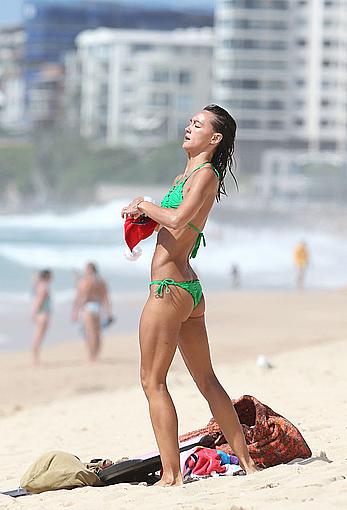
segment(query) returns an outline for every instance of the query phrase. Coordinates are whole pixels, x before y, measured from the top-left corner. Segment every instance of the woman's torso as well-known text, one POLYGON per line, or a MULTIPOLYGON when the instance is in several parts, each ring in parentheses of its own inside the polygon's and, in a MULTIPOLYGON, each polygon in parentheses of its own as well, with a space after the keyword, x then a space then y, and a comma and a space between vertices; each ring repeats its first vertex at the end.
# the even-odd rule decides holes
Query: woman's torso
POLYGON ((45 314, 49 315, 51 311, 51 301, 49 285, 46 283, 39 283, 36 290, 37 295, 39 294, 43 295, 43 298, 40 306, 37 312, 37 314, 45 314))
MULTIPOLYGON (((177 281, 188 281, 198 277, 189 263, 189 257, 197 238, 198 234, 192 227, 186 225, 178 230, 160 226, 157 238, 157 242, 151 265, 151 276, 152 280, 159 280, 170 277, 177 281)), ((213 196, 206 200, 200 209, 190 221, 201 231, 204 229, 209 213, 213 205, 215 197, 213 196)), ((183 201, 189 192, 193 179, 199 179, 199 173, 189 179, 182 188, 183 201)), ((206 168, 201 171, 212 171, 206 168)), ((216 190, 217 188, 217 179, 216 181, 216 190)))

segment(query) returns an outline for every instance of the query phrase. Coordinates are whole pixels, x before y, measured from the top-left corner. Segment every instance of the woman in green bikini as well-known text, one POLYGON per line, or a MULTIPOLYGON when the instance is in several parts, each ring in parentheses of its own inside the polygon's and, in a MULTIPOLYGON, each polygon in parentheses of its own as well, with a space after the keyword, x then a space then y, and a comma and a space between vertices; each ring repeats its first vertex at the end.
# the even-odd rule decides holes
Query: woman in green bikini
POLYGON ((205 304, 200 281, 189 263, 189 257, 195 257, 200 244, 205 240, 202 232, 215 199, 219 200, 221 194, 225 194, 224 180, 227 172, 232 169, 236 124, 228 112, 217 105, 208 105, 191 119, 185 130, 183 148, 187 155, 187 164, 183 173, 176 178, 173 185, 159 206, 138 197, 122 210, 122 217, 146 215, 160 224, 151 270, 150 294, 143 310, 140 322, 141 382, 149 404, 150 415, 162 462, 163 472, 159 485, 168 486, 183 484, 180 468, 177 414, 166 384, 168 370, 178 347, 186 365, 201 393, 206 399, 213 414, 246 473, 255 472, 256 468, 249 454, 238 418, 230 399, 215 375, 211 362, 204 316, 205 304))

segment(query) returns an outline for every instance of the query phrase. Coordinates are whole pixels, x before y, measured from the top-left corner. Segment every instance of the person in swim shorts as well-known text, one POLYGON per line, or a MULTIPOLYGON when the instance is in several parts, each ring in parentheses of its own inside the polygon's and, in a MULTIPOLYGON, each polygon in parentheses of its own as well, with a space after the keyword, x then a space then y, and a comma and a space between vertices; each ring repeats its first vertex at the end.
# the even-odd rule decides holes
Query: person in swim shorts
POLYGON ((78 279, 76 297, 73 305, 72 318, 73 321, 82 320, 83 327, 86 343, 89 361, 93 362, 97 361, 100 352, 101 344, 101 313, 103 311, 107 318, 108 322, 112 322, 112 309, 108 289, 106 283, 99 275, 96 265, 91 262, 86 264, 84 276, 78 279))
POLYGON ((205 302, 200 281, 188 261, 195 257, 200 246, 206 244, 203 229, 215 200, 219 201, 221 194, 226 194, 224 181, 227 171, 232 171, 236 123, 227 111, 216 105, 209 105, 194 115, 187 125, 182 146, 187 156, 187 163, 183 172, 175 178, 173 184, 159 206, 147 201, 142 197, 137 197, 127 206, 122 209, 122 218, 144 215, 156 221, 159 225, 156 248, 152 259, 150 293, 140 318, 141 382, 149 404, 150 416, 161 458, 163 470, 161 479, 158 484, 164 486, 175 486, 183 483, 181 474, 178 441, 178 425, 176 411, 167 387, 166 376, 178 346, 187 367, 200 391, 207 401, 213 414, 246 473, 256 472, 256 467, 249 455, 240 422, 230 399, 218 380, 212 367, 205 323, 205 302))
POLYGON ((43 269, 34 277, 33 287, 34 299, 32 309, 32 319, 35 324, 35 327, 32 344, 32 350, 33 364, 36 366, 40 365, 40 351, 42 343, 47 331, 50 322, 51 312, 50 284, 53 276, 52 271, 48 269, 43 269))

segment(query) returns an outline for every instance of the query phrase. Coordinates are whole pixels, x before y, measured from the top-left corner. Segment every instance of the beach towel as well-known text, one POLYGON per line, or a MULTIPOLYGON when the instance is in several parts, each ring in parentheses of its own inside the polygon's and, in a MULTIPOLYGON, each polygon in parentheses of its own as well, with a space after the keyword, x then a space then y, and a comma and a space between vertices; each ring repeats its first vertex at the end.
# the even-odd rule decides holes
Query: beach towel
MULTIPOLYGON (((233 404, 237 413, 244 432, 246 441, 251 457, 258 466, 269 467, 284 463, 287 463, 296 458, 309 458, 312 454, 310 449, 300 432, 288 419, 277 413, 254 397, 249 395, 245 395, 236 400, 233 400, 233 404)), ((184 441, 200 435, 208 434, 212 436, 217 440, 218 449, 230 454, 234 453, 225 438, 221 429, 213 417, 204 428, 181 435, 179 440, 184 441)))
POLYGON ((71 489, 86 486, 103 486, 106 484, 101 481, 97 474, 98 470, 102 467, 103 461, 97 462, 90 464, 83 464, 75 455, 61 451, 52 451, 42 455, 29 467, 20 480, 20 486, 30 493, 38 493, 62 489, 71 489))

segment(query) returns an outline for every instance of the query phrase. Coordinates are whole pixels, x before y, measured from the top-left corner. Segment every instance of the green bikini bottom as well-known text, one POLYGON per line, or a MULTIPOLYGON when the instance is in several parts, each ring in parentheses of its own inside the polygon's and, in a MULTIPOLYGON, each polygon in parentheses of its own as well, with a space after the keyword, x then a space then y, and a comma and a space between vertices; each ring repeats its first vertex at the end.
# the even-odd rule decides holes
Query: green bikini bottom
POLYGON ((169 285, 173 285, 179 287, 189 292, 193 298, 194 304, 194 308, 200 303, 202 296, 202 287, 200 281, 197 279, 188 281, 178 282, 172 279, 168 278, 163 280, 157 280, 151 281, 149 285, 158 285, 156 292, 156 296, 162 297, 164 292, 169 293, 170 291, 169 285))

